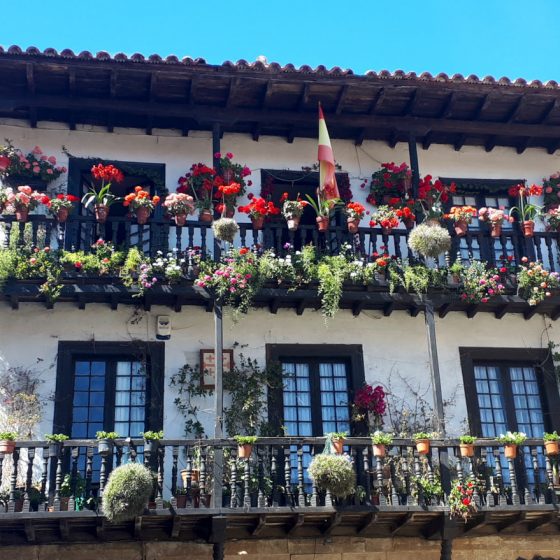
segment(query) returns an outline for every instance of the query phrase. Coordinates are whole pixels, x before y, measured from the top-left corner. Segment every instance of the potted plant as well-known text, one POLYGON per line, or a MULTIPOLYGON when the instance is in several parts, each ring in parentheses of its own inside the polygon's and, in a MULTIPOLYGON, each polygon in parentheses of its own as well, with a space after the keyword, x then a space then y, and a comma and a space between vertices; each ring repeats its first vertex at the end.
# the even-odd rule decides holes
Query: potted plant
POLYGON ((356 478, 351 458, 347 455, 335 455, 323 453, 314 456, 308 468, 308 473, 310 477, 314 482, 318 489, 325 491, 329 491, 333 497, 342 499, 354 493, 356 488, 356 478))
POLYGON ((504 451, 506 459, 515 459, 517 456, 517 450, 518 446, 523 444, 527 437, 523 432, 512 432, 508 431, 505 435, 503 433, 496 439, 504 445, 504 451))
MULTIPOLYGON (((191 483, 198 483, 200 479, 200 470, 201 466, 202 450, 201 446, 199 442, 193 447, 192 463, 191 473, 191 483)), ((183 468, 180 472, 182 479, 184 488, 187 486, 187 478, 188 470, 183 468)))
POLYGON ((247 205, 239 207, 239 211, 248 214, 252 222, 254 230, 261 230, 263 227, 265 218, 270 215, 276 215, 280 214, 280 209, 275 206, 273 202, 268 202, 261 198, 255 198, 253 195, 247 205))
POLYGON ((408 165, 404 162, 398 165, 393 162, 385 162, 381 164, 381 168, 373 173, 370 185, 370 192, 367 198, 367 202, 375 206, 382 204, 387 204, 394 207, 399 205, 403 202, 407 202, 411 189, 411 185, 412 173, 408 165))
POLYGON ((454 222, 454 229, 457 237, 461 237, 466 235, 469 226, 472 222, 473 217, 477 216, 478 212, 477 209, 471 206, 452 206, 448 214, 445 214, 445 218, 454 222))
POLYGON ((412 210, 412 208, 415 204, 414 200, 410 199, 404 205, 396 210, 397 216, 402 222, 405 226, 407 230, 410 230, 415 226, 416 216, 412 210))
POLYGON ((434 181, 432 175, 427 175, 420 179, 418 188, 417 207, 425 216, 426 221, 438 224, 444 213, 444 206, 450 199, 452 194, 456 192, 456 187, 454 183, 450 185, 445 185, 442 181, 438 179, 434 181))
POLYGON ((353 234, 358 233, 359 225, 361 220, 365 214, 365 207, 361 204, 357 202, 348 202, 345 207, 344 211, 347 217, 347 221, 348 231, 353 234))
POLYGON ((241 184, 233 182, 229 184, 222 184, 217 186, 217 191, 222 197, 222 202, 216 205, 216 210, 222 217, 233 218, 235 211, 237 198, 241 191, 241 184))
POLYGON ((0 432, 0 452, 6 454, 12 454, 15 448, 16 443, 17 433, 10 431, 0 432))
MULTIPOLYGON (((385 389, 380 385, 374 386, 369 384, 365 384, 356 391, 354 402, 352 404, 352 414, 353 420, 360 422, 367 421, 369 432, 377 431, 382 427, 384 415, 387 407, 385 389)), ((378 259, 373 264, 375 270, 383 271, 385 267, 384 263, 378 263, 383 259, 378 259)))
POLYGON ((69 436, 62 434, 46 434, 45 438, 49 443, 49 457, 59 457, 60 453, 61 453, 62 447, 63 442, 69 439, 69 436))
POLYGON ((181 488, 177 488, 175 492, 176 505, 177 509, 181 509, 186 508, 187 502, 187 494, 188 490, 185 486, 181 488))
POLYGON ((29 186, 25 185, 23 186, 18 186, 16 192, 10 187, 6 188, 6 200, 8 209, 12 209, 15 213, 17 221, 22 222, 26 222, 28 219, 29 212, 33 210, 42 202, 44 195, 34 190, 29 186))
POLYGON ((195 208, 195 206, 193 197, 185 193, 176 192, 168 194, 163 202, 163 206, 168 214, 173 217, 175 224, 180 227, 185 225, 188 215, 193 215, 195 208))
POLYGON ((543 191, 542 186, 535 185, 527 186, 523 184, 519 184, 512 187, 507 191, 510 197, 518 197, 519 201, 519 206, 511 208, 511 213, 516 213, 522 228, 522 231, 525 237, 533 237, 535 224, 535 219, 541 214, 542 208, 529 202, 530 196, 540 196, 543 191))
POLYGON ((48 210, 57 220, 60 224, 66 222, 70 213, 74 209, 73 205, 75 202, 79 202, 79 198, 73 195, 64 193, 59 193, 53 198, 44 197, 42 202, 47 206, 48 210))
POLYGON ((142 225, 146 224, 151 214, 160 201, 160 198, 157 194, 150 198, 150 193, 142 188, 141 186, 134 187, 134 192, 130 193, 124 197, 123 206, 132 208, 131 209, 135 212, 138 224, 142 225))
POLYGON ((443 228, 438 224, 434 223, 422 223, 411 231, 408 241, 409 247, 414 251, 425 257, 437 258, 441 254, 449 250, 451 243, 451 239, 447 230, 443 228))
POLYGON ((549 433, 545 432, 543 436, 546 453, 548 456, 558 455, 560 451, 559 447, 560 437, 556 430, 555 432, 549 433))
POLYGON ((252 173, 248 166, 233 162, 234 157, 234 153, 228 152, 224 155, 217 153, 213 156, 218 160, 217 169, 217 175, 214 180, 214 184, 222 196, 222 208, 216 208, 225 217, 232 218, 234 214, 238 198, 245 194, 247 185, 251 186, 251 182, 245 179, 252 173))
POLYGON ((114 440, 120 437, 118 433, 114 432, 99 431, 95 434, 98 441, 98 450, 101 455, 108 455, 112 452, 114 445, 114 440))
POLYGON ((281 199, 282 204, 282 213, 287 222, 288 228, 290 231, 294 231, 298 229, 301 217, 306 207, 309 203, 303 200, 298 196, 296 200, 287 200, 288 193, 284 193, 281 199))
POLYGON ((164 434, 162 430, 158 431, 147 431, 140 434, 144 439, 144 448, 145 452, 154 453, 156 452, 159 446, 159 442, 164 438, 164 434))
POLYGON ((450 518, 462 518, 466 524, 471 515, 477 512, 477 507, 474 498, 474 493, 475 481, 469 480, 462 482, 457 480, 452 482, 451 489, 448 499, 448 503, 450 510, 450 518))
POLYGON ((468 458, 474 457, 474 444, 477 438, 473 436, 469 435, 462 435, 459 437, 460 445, 460 451, 461 457, 468 458))
POLYGON ((339 201, 339 199, 327 199, 323 198, 320 192, 317 192, 317 201, 309 195, 305 195, 309 203, 315 212, 317 225, 320 232, 327 232, 329 225, 330 215, 336 205, 339 201))
POLYGON ((118 183, 124 181, 124 174, 113 165, 104 165, 100 163, 91 167, 91 172, 94 179, 102 182, 98 191, 94 184, 87 193, 82 198, 82 204, 87 208, 93 204, 96 218, 99 223, 105 223, 108 217, 110 206, 121 199, 112 193, 110 189, 113 182, 118 183))
POLYGON ((252 450, 254 443, 259 439, 255 436, 247 436, 235 435, 234 438, 238 445, 238 449, 237 454, 238 458, 243 459, 247 459, 251 456, 252 450))
POLYGON ((552 208, 546 211, 547 212, 543 215, 543 219, 546 225, 546 230, 549 231, 556 231, 556 232, 560 231, 560 207, 555 207, 557 208, 552 208))
POLYGON ((433 435, 433 434, 425 432, 418 432, 413 435, 413 439, 415 440, 416 448, 419 454, 424 455, 429 454, 430 450, 430 441, 433 435))
POLYGON ((480 222, 485 222, 489 224, 491 228, 491 237, 496 238, 500 237, 502 233, 503 222, 506 221, 510 222, 514 220, 505 213, 504 209, 497 209, 489 207, 481 207, 478 212, 480 222))
POLYGON ((194 198, 196 207, 200 210, 199 219, 202 222, 211 222, 213 219, 213 194, 215 185, 214 182, 216 175, 216 170, 202 163, 192 164, 188 173, 184 176, 179 178, 177 192, 190 195, 194 198))
POLYGON ((234 219, 223 217, 213 222, 212 229, 216 238, 229 243, 233 243, 235 237, 239 231, 239 227, 237 223, 234 219))
POLYGON ((385 457, 386 455, 387 447, 391 445, 393 440, 392 434, 381 432, 383 431, 375 431, 371 436, 372 443, 373 449, 373 453, 375 457, 385 457))
POLYGON ((550 272, 546 270, 541 262, 530 262, 526 257, 522 257, 518 272, 516 278, 518 295, 526 299, 529 305, 534 306, 542 302, 560 288, 560 274, 556 272, 550 272))
POLYGON ((326 435, 327 441, 332 447, 335 453, 339 455, 343 453, 343 448, 345 440, 347 436, 347 432, 333 432, 326 435))
POLYGON ((398 227, 399 223, 398 210, 392 207, 385 205, 383 205, 378 207, 376 212, 372 216, 370 223, 370 227, 374 227, 377 225, 381 227, 383 235, 389 235, 394 228, 398 227))

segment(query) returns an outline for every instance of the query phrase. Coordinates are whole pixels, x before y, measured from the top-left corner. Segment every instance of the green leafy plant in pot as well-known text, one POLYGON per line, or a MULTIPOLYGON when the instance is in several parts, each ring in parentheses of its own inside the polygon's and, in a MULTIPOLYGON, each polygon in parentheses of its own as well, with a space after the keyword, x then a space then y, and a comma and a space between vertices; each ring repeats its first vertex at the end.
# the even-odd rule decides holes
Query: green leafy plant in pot
POLYGON ((12 454, 15 449, 15 441, 17 437, 17 433, 9 431, 0 432, 0 452, 7 454, 12 454))
POLYGON ((149 453, 155 453, 159 447, 159 443, 164 437, 163 431, 147 431, 140 434, 144 439, 144 450, 149 453))
POLYGON ((118 433, 114 432, 99 431, 95 434, 98 441, 98 451, 100 455, 108 455, 112 452, 114 445, 114 440, 120 437, 118 433))
POLYGON ((247 459, 251 456, 252 450, 254 443, 258 440, 257 436, 247 436, 235 435, 234 438, 238 445, 238 450, 237 454, 238 458, 243 459, 247 459))
POLYGON ((308 467, 309 476, 320 490, 329 491, 333 497, 342 499, 354 493, 356 486, 356 477, 351 458, 347 455, 336 455, 323 453, 315 456, 308 467))
POLYGON ((62 434, 46 434, 45 438, 49 443, 49 457, 57 457, 61 454, 62 446, 63 442, 69 439, 69 436, 62 434))

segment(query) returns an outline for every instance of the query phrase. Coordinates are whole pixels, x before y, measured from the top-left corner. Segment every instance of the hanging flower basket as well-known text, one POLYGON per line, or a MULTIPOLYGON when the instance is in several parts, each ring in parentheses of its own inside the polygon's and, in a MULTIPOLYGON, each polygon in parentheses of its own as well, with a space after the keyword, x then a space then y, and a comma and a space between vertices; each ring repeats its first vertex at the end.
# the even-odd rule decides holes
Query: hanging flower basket
POLYGON ((336 498, 342 499, 354 493, 356 486, 356 478, 351 458, 345 455, 335 455, 322 453, 314 457, 308 468, 309 475, 319 490, 328 491, 336 498))

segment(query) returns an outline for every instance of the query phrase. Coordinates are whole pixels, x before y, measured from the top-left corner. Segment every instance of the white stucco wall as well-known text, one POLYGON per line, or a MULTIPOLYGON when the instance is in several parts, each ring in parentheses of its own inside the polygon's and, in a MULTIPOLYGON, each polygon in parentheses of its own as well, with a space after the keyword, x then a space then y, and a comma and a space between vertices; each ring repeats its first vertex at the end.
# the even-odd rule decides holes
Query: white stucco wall
MULTIPOLYGON (((110 311, 106 306, 90 305, 83 311, 70 304, 57 304, 53 311, 36 304, 22 304, 17 312, 0 302, 0 367, 23 365, 40 371, 45 382, 41 388, 45 399, 54 392, 58 340, 95 340, 99 341, 154 340, 155 315, 171 315, 173 330, 171 341, 166 342, 165 433, 170 437, 182 436, 182 423, 173 406, 174 393, 169 387, 169 378, 186 362, 197 363, 199 348, 213 346, 213 316, 197 308, 184 308, 180 314, 165 308, 154 308, 137 324, 130 323, 133 308, 120 306, 118 311, 110 311)), ((237 325, 225 324, 225 347, 231 347, 235 341, 247 346, 244 353, 264 363, 266 343, 359 344, 363 345, 366 381, 386 383, 391 373, 394 380, 400 374, 420 387, 428 389, 429 373, 425 327, 422 315, 412 319, 407 313, 395 312, 389 318, 374 312, 364 312, 357 318, 342 310, 326 329, 318 312, 306 311, 301 318, 292 311, 280 310, 276 316, 264 311, 253 311, 237 325)), ((73 132, 52 123, 39 123, 38 129, 29 129, 25 123, 0 121, 0 138, 9 138, 25 151, 39 144, 47 154, 57 156, 59 165, 69 165, 61 146, 77 157, 98 157, 116 160, 165 163, 168 189, 174 190, 178 179, 194 161, 211 161, 211 139, 208 133, 193 133, 185 139, 165 131, 148 136, 132 130, 117 130, 112 134, 86 127, 73 132)), ((444 319, 436 319, 444 399, 459 389, 449 426, 450 433, 457 432, 466 412, 458 350, 459 346, 534 348, 546 347, 547 338, 542 335, 547 322, 539 315, 526 322, 522 317, 508 315, 502 321, 484 313, 468 320, 463 314, 451 313, 444 319)), ((523 178, 536 183, 560 168, 560 155, 549 155, 543 150, 529 149, 519 156, 513 149, 496 148, 488 154, 481 148, 465 147, 458 153, 452 147, 432 145, 428 151, 419 149, 420 173, 445 176, 492 178, 523 178)), ((226 134, 222 141, 222 152, 232 151, 239 162, 246 164, 254 170, 252 193, 260 193, 260 168, 269 168, 297 170, 316 161, 316 140, 296 138, 292 145, 280 138, 262 137, 256 143, 247 136, 226 134)), ((364 201, 368 190, 360 190, 360 183, 385 161, 408 161, 408 146, 400 143, 393 149, 380 142, 367 142, 356 148, 352 142, 333 140, 333 147, 337 160, 350 175, 355 200, 364 201)), ((40 435, 52 431, 53 402, 48 399, 44 418, 38 431, 40 435)), ((208 401, 209 413, 201 415, 210 435, 212 401, 208 401)), ((560 342, 559 328, 551 326, 549 333, 554 342, 560 342)))

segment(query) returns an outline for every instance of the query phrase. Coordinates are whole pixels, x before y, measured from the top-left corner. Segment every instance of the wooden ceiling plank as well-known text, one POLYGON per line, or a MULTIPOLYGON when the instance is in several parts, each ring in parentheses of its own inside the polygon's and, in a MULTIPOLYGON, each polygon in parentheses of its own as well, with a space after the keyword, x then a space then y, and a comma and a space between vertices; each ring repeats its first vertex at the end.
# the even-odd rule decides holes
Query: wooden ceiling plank
POLYGON ((528 147, 532 139, 531 137, 526 137, 520 141, 516 147, 516 150, 517 154, 522 154, 528 147))
POLYGON ((456 98, 456 94, 455 92, 451 92, 448 96, 446 102, 445 102, 439 115, 437 116, 440 118, 448 118, 452 115, 453 109, 453 102, 454 102, 456 98))
POLYGON ((482 114, 486 111, 493 101, 491 94, 485 94, 480 101, 478 107, 473 115, 472 120, 478 120, 482 114))
POLYGON ((424 137, 422 141, 422 148, 425 150, 429 149, 432 143, 433 134, 430 130, 424 137))
POLYGON ((118 74, 117 70, 112 70, 110 76, 110 97, 112 98, 116 98, 118 75, 118 74))
POLYGON ((307 105, 309 98, 310 84, 308 83, 304 83, 301 94, 299 99, 297 108, 298 112, 302 112, 306 105, 307 105))
POLYGON ((508 115, 506 117, 504 121, 510 123, 515 121, 519 114, 526 94, 522 94, 518 96, 518 97, 508 115))
POLYGON ((150 74, 149 89, 149 101, 156 101, 158 96, 157 92, 158 86, 159 73, 157 72, 153 72, 150 74))
POLYGON ((454 150, 459 152, 464 145, 467 137, 466 134, 459 134, 456 138, 453 145, 454 145, 454 150))
POLYGON ((543 124, 548 123, 553 112, 555 112, 560 106, 560 98, 557 97, 557 98, 552 101, 542 115, 540 120, 538 124, 543 124))
POLYGON ((27 89, 29 93, 34 94, 36 91, 35 79, 34 64, 32 63, 26 63, 26 75, 27 89))
POLYGON ((262 104, 263 109, 265 109, 269 106, 273 93, 273 87, 274 83, 272 80, 268 80, 266 84, 265 92, 263 97, 262 104))
POLYGON ((335 111, 335 114, 339 115, 342 111, 343 106, 345 102, 349 89, 349 85, 344 85, 341 89, 338 99, 337 104, 335 111))
POLYGON ((417 103, 420 97, 419 88, 416 88, 412 93, 404 109, 401 114, 403 116, 408 116, 414 114, 417 103))

